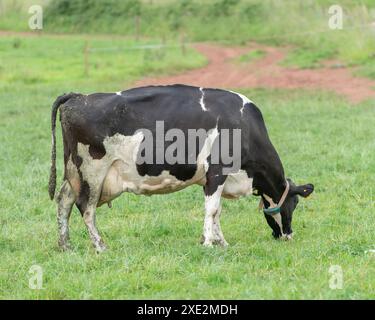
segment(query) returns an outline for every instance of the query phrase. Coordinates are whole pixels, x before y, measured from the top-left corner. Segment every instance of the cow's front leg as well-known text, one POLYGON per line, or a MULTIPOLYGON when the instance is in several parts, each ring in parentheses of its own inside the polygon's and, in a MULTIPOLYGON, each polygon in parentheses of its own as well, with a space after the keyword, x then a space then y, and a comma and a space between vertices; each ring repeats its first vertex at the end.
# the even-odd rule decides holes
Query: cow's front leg
POLYGON ((69 239, 69 220, 72 209, 72 207, 75 202, 75 195, 68 181, 64 181, 64 182, 57 197, 58 208, 57 217, 59 236, 58 245, 62 250, 66 250, 70 248, 69 239))
POLYGON ((205 196, 205 217, 204 222, 203 237, 202 241, 204 246, 210 247, 216 244, 225 245, 227 244, 224 238, 221 230, 219 218, 220 218, 221 208, 220 201, 221 203, 221 195, 224 187, 225 177, 220 175, 208 174, 207 177, 207 182, 204 188, 205 196))
POLYGON ((91 240, 95 248, 96 252, 100 253, 106 249, 106 247, 102 239, 96 226, 96 222, 95 211, 96 207, 92 205, 89 205, 83 214, 83 218, 89 233, 90 237, 91 240))

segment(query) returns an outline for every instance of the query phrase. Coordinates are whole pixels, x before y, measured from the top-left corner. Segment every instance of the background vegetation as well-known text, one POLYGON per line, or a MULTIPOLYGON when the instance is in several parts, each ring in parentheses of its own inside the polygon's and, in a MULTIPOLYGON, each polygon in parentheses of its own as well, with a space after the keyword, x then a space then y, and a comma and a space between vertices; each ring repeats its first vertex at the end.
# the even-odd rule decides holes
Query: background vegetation
MULTIPOLYGON (((318 67, 321 59, 338 58, 347 65, 360 65, 359 74, 375 77, 374 61, 375 43, 375 24, 375 7, 375 0, 342 0, 334 2, 344 8, 344 30, 328 30, 328 9, 333 3, 329 0, 306 0, 302 1, 286 0, 282 1, 274 0, 207 0, 203 1, 189 0, 172 1, 168 0, 128 0, 124 1, 110 0, 38 0, 46 5, 44 32, 71 33, 105 33, 135 36, 163 39, 178 39, 184 34, 189 41, 222 41, 226 43, 244 43, 251 40, 272 44, 283 45, 287 44, 297 47, 286 62, 290 65, 296 65, 300 67, 318 67)), ((29 1, 3 0, 4 13, 0 23, 0 29, 8 29, 27 30, 27 18, 21 24, 19 17, 27 14, 26 8, 29 1)))

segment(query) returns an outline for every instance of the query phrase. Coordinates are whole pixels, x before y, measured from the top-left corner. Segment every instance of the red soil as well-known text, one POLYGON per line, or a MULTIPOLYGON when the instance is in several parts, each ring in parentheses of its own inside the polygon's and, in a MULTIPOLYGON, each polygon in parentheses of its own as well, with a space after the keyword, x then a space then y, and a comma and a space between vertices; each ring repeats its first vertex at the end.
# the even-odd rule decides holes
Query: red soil
POLYGON ((349 99, 352 103, 357 103, 364 100, 375 97, 375 81, 368 79, 353 76, 351 68, 333 68, 328 66, 333 64, 327 61, 322 68, 312 69, 299 69, 280 66, 279 64, 284 58, 288 50, 287 48, 277 48, 253 44, 246 47, 227 47, 211 44, 198 44, 194 46, 198 51, 207 57, 208 61, 208 65, 202 68, 189 71, 177 75, 162 77, 147 78, 139 80, 134 84, 138 86, 162 84, 161 85, 180 83, 204 87, 227 88, 249 88, 254 87, 277 88, 296 89, 301 88, 330 90, 349 99), (232 60, 253 49, 261 49, 267 53, 264 57, 245 64, 234 63, 232 60))

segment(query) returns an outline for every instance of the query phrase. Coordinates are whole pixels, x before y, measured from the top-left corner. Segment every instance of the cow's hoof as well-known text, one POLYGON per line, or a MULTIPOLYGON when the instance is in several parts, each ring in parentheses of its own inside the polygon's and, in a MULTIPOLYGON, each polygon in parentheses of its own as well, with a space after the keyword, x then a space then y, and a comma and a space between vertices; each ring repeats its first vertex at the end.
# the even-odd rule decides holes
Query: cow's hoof
POLYGON ((290 234, 286 234, 281 237, 281 240, 288 241, 293 240, 293 235, 292 233, 290 234))
POLYGON ((105 243, 101 244, 95 247, 95 250, 97 254, 99 254, 107 250, 107 248, 105 244, 103 244, 105 243))
POLYGON ((224 240, 226 239, 216 239, 213 241, 213 245, 221 246, 223 247, 227 247, 229 244, 224 240))
POLYGON ((206 240, 203 234, 200 241, 200 242, 203 246, 208 247, 212 247, 217 245, 218 246, 227 247, 229 245, 226 241, 225 239, 215 239, 210 241, 206 241, 206 240))
POLYGON ((204 235, 201 236, 200 244, 204 246, 205 247, 212 247, 213 245, 212 241, 208 241, 204 235))
POLYGON ((209 241, 204 241, 203 246, 208 248, 212 248, 213 247, 213 243, 209 241))
POLYGON ((224 239, 219 239, 221 240, 218 240, 216 244, 223 247, 227 247, 229 246, 228 242, 224 239))
POLYGON ((71 243, 60 243, 59 241, 58 245, 60 250, 64 252, 67 251, 71 250, 72 248, 70 244, 71 243))
POLYGON ((203 245, 205 241, 205 239, 204 235, 202 235, 200 240, 200 244, 202 244, 203 245))

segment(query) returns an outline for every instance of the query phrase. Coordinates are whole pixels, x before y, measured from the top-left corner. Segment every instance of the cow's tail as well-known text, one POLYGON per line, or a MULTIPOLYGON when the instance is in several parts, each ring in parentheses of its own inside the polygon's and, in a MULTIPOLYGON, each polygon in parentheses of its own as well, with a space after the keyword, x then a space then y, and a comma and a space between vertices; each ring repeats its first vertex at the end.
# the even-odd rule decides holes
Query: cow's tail
POLYGON ((77 94, 73 93, 68 93, 70 94, 65 94, 57 98, 52 107, 51 119, 52 137, 51 163, 50 175, 49 182, 49 195, 51 200, 53 200, 55 195, 56 183, 56 177, 57 179, 56 172, 56 135, 55 130, 56 132, 56 123, 57 113, 60 106, 66 102, 71 98, 77 94))

